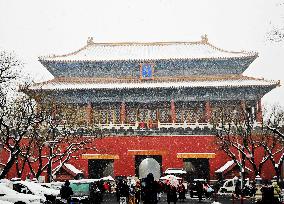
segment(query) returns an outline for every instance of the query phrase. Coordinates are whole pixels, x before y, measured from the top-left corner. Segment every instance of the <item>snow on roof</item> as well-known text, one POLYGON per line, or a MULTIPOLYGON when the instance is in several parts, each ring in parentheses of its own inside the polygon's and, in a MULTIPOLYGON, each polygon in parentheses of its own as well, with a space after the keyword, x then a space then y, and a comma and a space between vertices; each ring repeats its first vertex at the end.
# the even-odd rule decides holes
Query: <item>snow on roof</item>
POLYGON ((234 164, 234 160, 231 160, 227 162, 221 167, 217 170, 216 169, 215 173, 221 173, 228 169, 230 167, 234 164))
POLYGON ((131 89, 154 88, 179 88, 186 87, 184 88, 207 87, 236 87, 259 86, 264 86, 279 85, 279 82, 271 80, 256 79, 248 77, 241 77, 243 78, 232 79, 228 79, 218 80, 213 78, 213 80, 203 80, 199 81, 197 80, 189 81, 191 80, 171 81, 145 81, 123 82, 118 82, 116 81, 112 82, 108 81, 104 83, 105 82, 100 82, 68 81, 60 81, 52 80, 47 82, 35 84, 28 89, 33 90, 70 90, 95 89, 131 89))
MULTIPOLYGON (((221 167, 217 170, 216 169, 215 173, 222 173, 227 170, 233 165, 235 166, 237 164, 233 161, 235 160, 231 160, 227 162, 221 167)), ((250 168, 246 167, 245 168, 246 170, 252 172, 252 170, 250 168)))
POLYGON ((106 181, 115 181, 113 177, 112 179, 112 175, 111 177, 110 175, 106 177, 102 177, 101 180, 106 181))
POLYGON ((87 45, 77 51, 73 52, 69 54, 58 56, 54 56, 40 57, 40 60, 55 61, 96 61, 119 60, 144 60, 167 59, 191 59, 214 58, 237 58, 244 57, 257 56, 257 53, 253 52, 244 52, 246 51, 236 52, 228 51, 218 48, 214 46, 209 43, 207 37, 203 37, 201 41, 193 42, 150 42, 144 43, 134 42, 112 43, 95 43, 89 39, 87 45))
POLYGON ((82 171, 77 169, 76 167, 71 164, 65 163, 64 166, 75 174, 83 174, 83 172, 82 171))

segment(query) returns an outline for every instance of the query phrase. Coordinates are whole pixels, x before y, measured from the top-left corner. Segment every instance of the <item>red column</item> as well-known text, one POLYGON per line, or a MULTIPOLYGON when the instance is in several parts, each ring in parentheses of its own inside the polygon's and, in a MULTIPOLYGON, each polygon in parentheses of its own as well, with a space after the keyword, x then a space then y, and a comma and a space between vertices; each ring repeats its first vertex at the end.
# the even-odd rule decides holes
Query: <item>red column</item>
POLYGON ((121 124, 124 124, 126 119, 126 111, 125 102, 123 102, 121 103, 120 112, 120 120, 121 124))
POLYGON ((262 109, 261 104, 261 100, 260 98, 257 102, 257 106, 256 119, 257 122, 262 122, 263 118, 262 117, 262 109))
POLYGON ((176 117, 175 104, 173 98, 171 101, 171 121, 172 123, 176 123, 176 117))
POLYGON ((52 111, 51 115, 52 119, 55 119, 57 112, 57 108, 55 104, 52 104, 52 111))
POLYGON ((241 108, 241 111, 244 111, 242 112, 246 111, 246 104, 244 100, 241 100, 240 104, 241 108))
POLYGON ((87 120, 87 124, 91 124, 93 119, 93 108, 91 103, 90 101, 87 105, 86 109, 86 113, 87 117, 86 116, 87 120))
POLYGON ((205 115, 204 116, 205 122, 210 122, 212 113, 211 108, 211 106, 210 101, 206 101, 205 104, 205 115))

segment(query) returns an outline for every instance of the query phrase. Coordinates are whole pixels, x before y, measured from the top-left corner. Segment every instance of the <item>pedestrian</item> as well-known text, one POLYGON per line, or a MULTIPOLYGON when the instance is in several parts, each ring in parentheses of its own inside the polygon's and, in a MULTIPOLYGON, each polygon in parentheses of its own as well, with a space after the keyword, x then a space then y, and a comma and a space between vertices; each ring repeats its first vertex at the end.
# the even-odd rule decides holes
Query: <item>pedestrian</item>
POLYGON ((100 202, 100 190, 96 183, 97 182, 95 182, 91 184, 90 193, 90 204, 99 204, 100 202))
POLYGON ((235 185, 235 194, 238 199, 241 194, 241 182, 238 178, 235 185))
POLYGON ((70 188, 70 184, 69 180, 66 180, 60 191, 60 195, 62 200, 62 202, 69 204, 71 203, 71 195, 73 195, 73 192, 71 186, 70 188))
POLYGON ((279 199, 281 192, 281 190, 277 182, 278 181, 274 181, 272 184, 274 191, 274 199, 275 203, 279 203, 279 199))
POLYGON ((204 191, 202 182, 201 181, 197 181, 196 188, 199 201, 200 203, 202 200, 202 196, 204 191))
POLYGON ((214 189, 206 182, 205 181, 204 185, 203 189, 204 187, 205 197, 207 198, 211 197, 214 191, 214 189))
POLYGON ((263 204, 267 204, 270 203, 272 204, 274 201, 274 189, 270 182, 266 180, 265 182, 264 180, 264 184, 261 189, 262 195, 262 200, 261 200, 263 204))
POLYGON ((178 187, 179 199, 184 202, 186 198, 185 196, 186 192, 186 190, 184 185, 181 180, 178 187))
POLYGON ((176 204, 177 200, 177 191, 176 187, 170 184, 170 183, 169 181, 166 188, 167 196, 167 203, 170 204, 172 202, 175 204, 176 204))
POLYGON ((122 180, 120 183, 119 187, 118 185, 119 191, 119 202, 121 199, 125 199, 128 204, 129 192, 129 188, 125 180, 122 180))
POLYGON ((139 204, 140 203, 141 193, 141 186, 140 181, 137 181, 135 187, 135 200, 136 204, 139 204))
POLYGON ((159 191, 159 187, 158 183, 154 181, 154 177, 152 173, 149 173, 146 178, 145 183, 145 187, 143 189, 143 198, 144 204, 157 204, 158 201, 157 196, 157 195, 159 191))
POLYGON ((104 191, 106 192, 110 192, 110 185, 106 180, 103 185, 104 191))
POLYGON ((129 186, 129 199, 128 197, 129 202, 127 203, 132 204, 136 204, 135 193, 135 185, 132 183, 130 183, 129 186))

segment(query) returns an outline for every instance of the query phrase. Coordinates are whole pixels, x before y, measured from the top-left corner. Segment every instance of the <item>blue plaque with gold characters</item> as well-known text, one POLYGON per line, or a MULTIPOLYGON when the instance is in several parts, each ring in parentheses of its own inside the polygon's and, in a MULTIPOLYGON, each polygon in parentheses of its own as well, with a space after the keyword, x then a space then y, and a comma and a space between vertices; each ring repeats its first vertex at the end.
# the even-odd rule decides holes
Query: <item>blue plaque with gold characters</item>
POLYGON ((141 64, 140 71, 140 78, 143 79, 152 79, 153 77, 154 68, 154 64, 150 63, 144 63, 146 64, 141 64))

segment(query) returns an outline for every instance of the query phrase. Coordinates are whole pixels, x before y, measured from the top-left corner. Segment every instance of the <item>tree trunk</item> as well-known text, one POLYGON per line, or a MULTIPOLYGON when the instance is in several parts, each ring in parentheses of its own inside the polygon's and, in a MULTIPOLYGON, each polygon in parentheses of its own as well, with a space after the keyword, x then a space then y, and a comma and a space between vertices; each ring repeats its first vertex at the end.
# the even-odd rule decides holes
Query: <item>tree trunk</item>
POLYGON ((19 153, 17 153, 13 156, 11 156, 11 158, 6 164, 1 173, 0 178, 0 179, 4 179, 9 172, 12 167, 15 163, 15 162, 18 157, 19 153))

